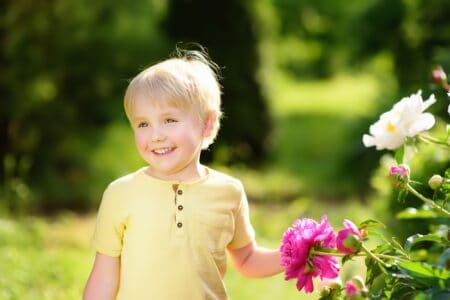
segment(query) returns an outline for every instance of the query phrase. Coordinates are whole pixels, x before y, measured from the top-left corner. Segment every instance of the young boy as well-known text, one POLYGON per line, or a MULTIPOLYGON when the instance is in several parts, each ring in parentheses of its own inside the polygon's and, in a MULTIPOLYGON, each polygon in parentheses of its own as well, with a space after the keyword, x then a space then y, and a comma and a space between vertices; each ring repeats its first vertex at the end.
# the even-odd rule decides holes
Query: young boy
POLYGON ((258 247, 254 239, 254 231, 250 223, 247 199, 241 181, 200 164, 200 152, 212 143, 218 132, 221 113, 220 106, 220 90, 214 65, 204 52, 197 51, 184 51, 176 58, 172 58, 145 69, 130 82, 125 95, 124 104, 127 116, 133 128, 138 152, 149 165, 114 181, 105 190, 98 214, 93 240, 93 245, 97 252, 94 264, 84 292, 84 299, 145 299, 164 300, 227 299, 227 294, 223 282, 226 269, 226 250, 238 272, 248 277, 261 277, 273 275, 282 271, 279 252, 258 247))

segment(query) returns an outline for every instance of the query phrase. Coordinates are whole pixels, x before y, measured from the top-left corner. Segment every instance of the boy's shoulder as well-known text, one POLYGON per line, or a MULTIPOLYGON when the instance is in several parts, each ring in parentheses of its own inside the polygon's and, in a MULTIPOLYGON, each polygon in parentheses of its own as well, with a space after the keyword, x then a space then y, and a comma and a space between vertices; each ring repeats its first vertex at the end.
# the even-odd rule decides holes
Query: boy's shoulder
POLYGON ((214 182, 232 187, 236 189, 237 190, 243 190, 243 185, 241 181, 237 178, 233 176, 222 171, 219 171, 215 169, 209 168, 208 169, 211 178, 214 182))
POLYGON ((142 172, 142 169, 139 169, 135 171, 122 176, 117 178, 111 182, 109 183, 108 188, 116 188, 127 187, 136 183, 142 172))

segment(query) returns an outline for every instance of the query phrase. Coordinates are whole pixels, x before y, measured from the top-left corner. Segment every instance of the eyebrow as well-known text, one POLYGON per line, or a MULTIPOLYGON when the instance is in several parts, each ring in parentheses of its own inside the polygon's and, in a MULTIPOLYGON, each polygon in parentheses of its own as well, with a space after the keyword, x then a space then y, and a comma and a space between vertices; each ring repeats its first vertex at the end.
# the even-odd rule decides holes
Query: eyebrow
POLYGON ((143 117, 132 117, 131 119, 133 123, 141 121, 146 121, 147 119, 143 117))
MULTIPOLYGON (((169 112, 165 112, 160 115, 161 118, 169 117, 180 118, 178 112, 174 111, 167 111, 169 112)), ((149 119, 143 116, 136 116, 138 117, 133 117, 130 119, 134 122, 142 121, 146 121, 149 119)))

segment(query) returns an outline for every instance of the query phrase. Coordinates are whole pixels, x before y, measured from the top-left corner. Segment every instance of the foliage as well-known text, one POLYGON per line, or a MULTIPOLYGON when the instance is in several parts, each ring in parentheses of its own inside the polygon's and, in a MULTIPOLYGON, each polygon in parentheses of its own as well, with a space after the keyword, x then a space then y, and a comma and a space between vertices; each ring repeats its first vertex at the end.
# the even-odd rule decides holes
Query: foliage
POLYGON ((219 139, 211 146, 212 152, 206 152, 203 157, 209 161, 212 157, 218 163, 243 162, 250 164, 256 164, 261 162, 267 153, 266 143, 271 129, 271 117, 268 110, 268 106, 258 74, 261 68, 261 62, 258 50, 258 46, 260 38, 255 28, 254 14, 250 11, 252 1, 229 0, 217 2, 215 8, 218 13, 212 13, 210 6, 210 1, 204 0, 189 1, 179 0, 169 0, 165 21, 161 26, 173 43, 184 42, 194 42, 199 43, 207 48, 211 57, 222 69, 222 80, 223 92, 222 99, 225 116, 222 120, 222 126, 219 139))
POLYGON ((96 177, 97 170, 90 165, 90 152, 97 147, 107 125, 114 121, 125 122, 122 111, 121 98, 129 77, 134 74, 144 64, 151 62, 159 52, 162 44, 160 35, 152 29, 160 14, 157 1, 139 1, 133 5, 126 5, 120 1, 42 1, 1 1, 0 30, 2 73, 0 77, 0 90, 2 101, 0 112, 0 180, 2 196, 8 203, 2 205, 13 211, 54 210, 61 208, 85 209, 91 205, 89 192, 96 177))
MULTIPOLYGON (((400 242, 394 238, 386 238, 383 233, 373 229, 384 225, 374 220, 368 220, 356 226, 349 220, 344 221, 344 229, 339 230, 337 236, 330 236, 330 229, 322 226, 314 230, 296 230, 299 224, 318 223, 312 220, 304 219, 295 221, 294 225, 285 232, 280 252, 286 269, 285 274, 286 281, 295 277, 301 283, 309 276, 316 276, 322 272, 324 264, 319 262, 319 257, 338 256, 342 257, 342 265, 357 256, 365 256, 365 263, 367 270, 365 284, 357 278, 347 281, 344 294, 343 288, 335 284, 322 292, 321 299, 338 299, 343 296, 348 299, 438 299, 450 296, 450 272, 448 266, 450 259, 449 249, 450 219, 449 203, 450 195, 450 169, 446 169, 441 175, 436 174, 428 180, 428 185, 434 191, 432 199, 425 196, 413 187, 417 182, 413 179, 414 173, 407 164, 409 158, 406 154, 411 146, 410 140, 430 144, 436 147, 442 147, 447 154, 450 150, 450 124, 447 125, 445 140, 437 139, 423 132, 434 126, 434 115, 422 112, 435 102, 434 94, 425 102, 416 94, 409 98, 404 98, 389 111, 382 114, 379 121, 370 127, 370 132, 373 136, 365 135, 362 140, 366 146, 376 146, 378 150, 386 149, 397 150, 395 154, 396 164, 389 169, 392 186, 399 190, 399 199, 403 200, 408 193, 413 195, 424 204, 419 210, 409 208, 398 214, 399 219, 429 219, 434 221, 432 226, 426 229, 426 233, 416 233, 407 238, 405 242, 400 242), (371 250, 365 243, 370 239, 377 238, 380 242, 371 250), (314 236, 314 244, 305 251, 305 242, 314 236), (330 245, 334 246, 338 249, 330 249, 330 245)), ((312 291, 312 283, 304 287, 307 293, 312 291)), ((301 291, 305 285, 297 283, 297 288, 301 291)), ((448 88, 446 80, 441 83, 444 88, 448 88)), ((333 272, 335 278, 339 275, 333 272)), ((450 115, 450 104, 448 111, 450 115)))
POLYGON ((449 1, 443 0, 430 1, 424 0, 399 1, 380 0, 376 1, 367 1, 365 6, 355 15, 351 16, 353 26, 348 28, 348 36, 354 46, 349 49, 353 61, 372 57, 382 52, 388 52, 392 58, 395 75, 402 93, 405 91, 416 90, 421 87, 423 82, 426 82, 429 68, 439 61, 446 67, 450 67, 449 32, 450 25, 447 21, 447 12, 450 7, 449 1))
MULTIPOLYGON (((269 152, 269 164, 281 166, 294 176, 301 177, 302 186, 327 198, 338 193, 339 199, 351 195, 367 199, 370 175, 381 153, 365 151, 357 139, 371 120, 368 114, 372 109, 382 109, 397 91, 396 80, 402 90, 415 90, 424 81, 424 70, 438 61, 447 69, 450 65, 447 12, 448 0, 357 1, 349 5, 346 1, 306 0, 225 1, 219 11, 211 11, 205 1, 179 1, 180 25, 169 26, 173 8, 170 1, 140 0, 125 4, 119 1, 42 1, 38 2, 5 0, 0 3, 0 60, 2 67, 0 78, 0 198, 1 206, 11 211, 52 211, 64 208, 82 210, 94 207, 106 182, 134 168, 137 162, 130 149, 113 142, 109 145, 111 128, 125 128, 126 122, 121 107, 121 98, 128 79, 145 66, 167 55, 178 41, 195 41, 205 43, 212 55, 224 69, 225 107, 225 114, 223 131, 218 140, 221 144, 204 154, 217 162, 228 162, 239 156, 243 165, 256 165, 254 159, 260 162, 260 156, 250 154, 252 145, 262 145, 260 150, 269 152), (366 80, 359 81, 362 71, 379 77, 381 88, 366 80), (324 134, 330 135, 327 143, 337 152, 324 150, 318 138, 324 134), (332 85, 303 79, 333 76, 332 85), (114 160, 104 151, 108 146, 114 149, 113 153, 126 159, 114 160), (281 72, 295 79, 279 85, 281 72), (234 88, 245 90, 245 96, 234 96, 234 88), (370 108, 362 99, 370 93, 370 108), (245 99, 255 103, 243 110, 245 99), (313 142, 309 144, 297 139, 299 135, 313 142), (334 74, 351 73, 343 80, 334 74), (248 117, 263 111, 259 120, 248 117), (115 166, 102 164, 103 157, 115 166), (238 140, 237 135, 242 131, 248 132, 238 140), (276 116, 269 115, 267 104, 276 116), (189 36, 191 28, 198 36, 189 36), (331 182, 324 187, 323 181, 331 182)), ((423 94, 435 93, 437 98, 446 96, 432 86, 423 86, 423 94)), ((446 115, 439 101, 432 111, 443 119, 446 115)), ((127 141, 129 135, 123 134, 121 138, 127 141)))

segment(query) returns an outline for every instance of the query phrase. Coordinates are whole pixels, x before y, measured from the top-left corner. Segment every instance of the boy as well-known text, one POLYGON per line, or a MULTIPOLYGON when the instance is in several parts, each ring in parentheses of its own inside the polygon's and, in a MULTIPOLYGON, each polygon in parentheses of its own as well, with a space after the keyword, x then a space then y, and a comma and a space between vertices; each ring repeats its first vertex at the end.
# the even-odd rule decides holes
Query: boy
POLYGON ((192 299, 227 299, 227 294, 223 282, 226 269, 226 250, 238 272, 249 277, 261 277, 273 275, 282 271, 279 251, 258 247, 254 239, 254 232, 249 219, 248 204, 242 184, 238 180, 200 164, 200 152, 212 143, 219 129, 221 112, 220 107, 220 90, 214 65, 204 53, 197 51, 184 51, 176 58, 169 59, 144 70, 131 81, 125 94, 124 104, 126 113, 134 131, 136 147, 148 166, 112 182, 105 190, 98 214, 97 222, 93 238, 93 245, 97 252, 93 267, 84 292, 84 299, 157 299, 165 300, 192 299))

